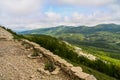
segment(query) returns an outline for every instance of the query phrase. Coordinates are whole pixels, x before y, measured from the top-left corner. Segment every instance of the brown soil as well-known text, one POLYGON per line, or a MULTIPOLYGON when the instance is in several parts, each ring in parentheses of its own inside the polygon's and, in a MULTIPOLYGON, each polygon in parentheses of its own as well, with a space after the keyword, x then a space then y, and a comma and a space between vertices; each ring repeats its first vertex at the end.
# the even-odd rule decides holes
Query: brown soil
POLYGON ((65 74, 61 69, 60 72, 56 75, 49 75, 43 74, 36 70, 39 68, 43 68, 44 70, 44 66, 46 62, 47 61, 49 61, 44 57, 43 57, 39 59, 31 59, 27 57, 30 54, 32 54, 32 51, 31 50, 27 50, 22 46, 20 42, 16 41, 8 41, 0 40, 0 80, 71 80, 67 74, 65 74))

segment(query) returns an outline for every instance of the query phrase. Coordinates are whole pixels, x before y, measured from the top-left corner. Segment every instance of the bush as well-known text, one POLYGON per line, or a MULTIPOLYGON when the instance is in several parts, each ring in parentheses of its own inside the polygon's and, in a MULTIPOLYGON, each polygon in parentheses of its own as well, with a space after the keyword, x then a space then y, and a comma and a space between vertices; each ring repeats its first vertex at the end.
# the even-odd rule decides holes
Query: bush
POLYGON ((49 62, 46 64, 44 69, 49 71, 50 72, 54 71, 56 68, 55 69, 55 64, 54 63, 50 61, 51 62, 49 62))
POLYGON ((35 56, 33 57, 38 56, 39 56, 39 53, 36 51, 35 50, 31 56, 35 56))

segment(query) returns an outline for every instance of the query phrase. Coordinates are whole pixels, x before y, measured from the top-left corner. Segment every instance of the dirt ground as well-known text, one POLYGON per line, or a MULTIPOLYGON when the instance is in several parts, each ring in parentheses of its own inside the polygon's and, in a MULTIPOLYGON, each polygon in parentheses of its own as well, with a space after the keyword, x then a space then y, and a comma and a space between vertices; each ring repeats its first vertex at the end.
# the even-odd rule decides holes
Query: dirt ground
POLYGON ((61 69, 60 72, 58 74, 54 75, 47 75, 42 73, 36 70, 39 68, 43 68, 44 69, 45 64, 47 60, 45 57, 39 58, 41 59, 31 59, 27 57, 30 54, 32 54, 32 51, 28 50, 26 50, 24 46, 22 46, 20 42, 16 41, 10 41, 0 40, 0 80, 71 80, 68 75, 66 75, 61 69))

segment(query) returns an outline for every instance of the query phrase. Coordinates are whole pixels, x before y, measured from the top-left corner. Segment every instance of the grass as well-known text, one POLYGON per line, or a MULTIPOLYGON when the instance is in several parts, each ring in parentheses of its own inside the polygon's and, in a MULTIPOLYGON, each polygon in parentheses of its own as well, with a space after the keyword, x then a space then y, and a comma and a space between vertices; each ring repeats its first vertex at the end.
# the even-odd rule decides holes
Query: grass
POLYGON ((109 56, 104 56, 98 55, 100 58, 113 64, 120 67, 120 60, 118 60, 113 58, 107 57, 109 56))

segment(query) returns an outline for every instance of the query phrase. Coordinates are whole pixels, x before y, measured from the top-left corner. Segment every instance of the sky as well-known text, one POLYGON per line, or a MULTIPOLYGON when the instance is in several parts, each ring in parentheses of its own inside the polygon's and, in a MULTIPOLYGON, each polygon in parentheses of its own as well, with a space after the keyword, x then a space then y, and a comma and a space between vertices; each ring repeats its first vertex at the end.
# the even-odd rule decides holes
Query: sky
POLYGON ((6 27, 16 31, 21 31, 34 29, 38 28, 42 28, 53 27, 61 25, 76 26, 84 25, 89 26, 91 26, 99 24, 106 24, 111 23, 120 24, 120 0, 0 0, 0 25, 6 26, 6 27))

